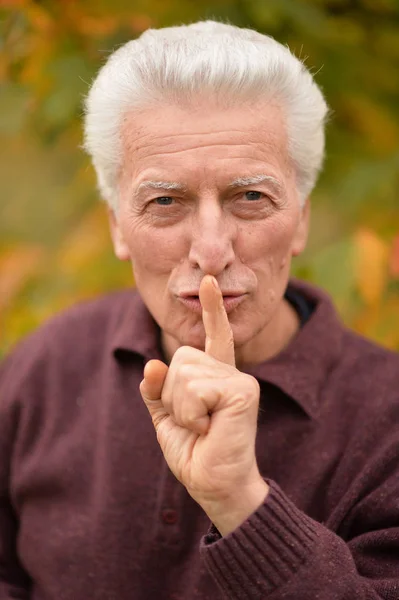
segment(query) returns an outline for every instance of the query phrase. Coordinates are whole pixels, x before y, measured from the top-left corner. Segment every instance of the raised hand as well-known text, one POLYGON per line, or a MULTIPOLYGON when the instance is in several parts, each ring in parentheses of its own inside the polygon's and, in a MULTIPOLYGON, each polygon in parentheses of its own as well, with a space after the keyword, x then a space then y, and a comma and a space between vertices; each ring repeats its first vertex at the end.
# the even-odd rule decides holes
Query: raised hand
POLYGON ((170 469, 207 513, 223 535, 237 527, 263 502, 269 487, 259 474, 255 454, 255 444, 259 398, 259 387, 256 379, 237 370, 235 364, 233 335, 224 306, 222 295, 215 279, 206 275, 201 282, 199 294, 203 312, 202 317, 206 335, 205 352, 186 346, 181 347, 175 352, 169 368, 159 360, 149 361, 146 365, 140 391, 152 418, 158 440, 170 469))

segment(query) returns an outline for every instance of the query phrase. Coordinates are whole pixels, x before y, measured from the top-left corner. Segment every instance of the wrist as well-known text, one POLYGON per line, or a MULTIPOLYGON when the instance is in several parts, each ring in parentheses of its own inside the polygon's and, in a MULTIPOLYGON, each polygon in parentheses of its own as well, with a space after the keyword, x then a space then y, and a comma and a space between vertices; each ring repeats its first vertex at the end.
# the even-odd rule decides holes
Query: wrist
POLYGON ((245 488, 241 487, 227 497, 217 500, 202 507, 212 522, 223 537, 237 528, 244 522, 263 504, 269 492, 269 485, 261 478, 245 488))

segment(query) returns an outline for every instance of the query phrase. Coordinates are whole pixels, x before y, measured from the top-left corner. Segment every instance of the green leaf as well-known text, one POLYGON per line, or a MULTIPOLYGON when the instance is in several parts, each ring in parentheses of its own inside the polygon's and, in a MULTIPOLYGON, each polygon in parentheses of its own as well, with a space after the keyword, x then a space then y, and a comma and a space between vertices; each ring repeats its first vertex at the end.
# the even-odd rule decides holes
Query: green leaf
POLYGON ((16 83, 0 84, 0 133, 6 135, 14 135, 20 132, 24 128, 31 97, 29 90, 21 84, 16 83))

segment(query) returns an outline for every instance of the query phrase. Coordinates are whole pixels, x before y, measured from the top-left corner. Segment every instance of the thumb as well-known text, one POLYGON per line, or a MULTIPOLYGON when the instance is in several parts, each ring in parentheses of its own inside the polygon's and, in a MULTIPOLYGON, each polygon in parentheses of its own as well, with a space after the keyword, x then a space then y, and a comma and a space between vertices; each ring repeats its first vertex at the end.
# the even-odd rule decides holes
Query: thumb
POLYGON ((140 385, 140 392, 152 418, 156 430, 159 423, 168 413, 164 409, 161 398, 163 386, 168 372, 168 366, 159 360, 150 360, 146 365, 144 369, 144 377, 140 385))

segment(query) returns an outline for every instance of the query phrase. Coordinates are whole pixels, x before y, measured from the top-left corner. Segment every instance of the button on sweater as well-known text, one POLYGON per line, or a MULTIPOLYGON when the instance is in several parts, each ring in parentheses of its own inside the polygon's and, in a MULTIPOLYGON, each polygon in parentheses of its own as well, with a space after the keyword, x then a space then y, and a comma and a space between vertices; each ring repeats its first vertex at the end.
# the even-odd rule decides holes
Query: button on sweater
POLYGON ((157 600, 254 599, 287 600, 399 600, 399 357, 354 334, 342 325, 328 296, 313 286, 293 280, 289 286, 313 304, 314 311, 289 345, 280 354, 248 371, 258 379, 261 391, 256 448, 259 470, 271 488, 263 504, 239 527, 224 538, 167 467, 138 389, 146 361, 162 357, 159 330, 136 291, 119 292, 76 306, 48 322, 16 348, 0 367, 0 600, 157 600))

